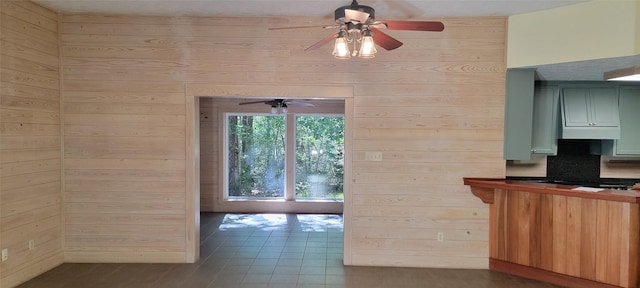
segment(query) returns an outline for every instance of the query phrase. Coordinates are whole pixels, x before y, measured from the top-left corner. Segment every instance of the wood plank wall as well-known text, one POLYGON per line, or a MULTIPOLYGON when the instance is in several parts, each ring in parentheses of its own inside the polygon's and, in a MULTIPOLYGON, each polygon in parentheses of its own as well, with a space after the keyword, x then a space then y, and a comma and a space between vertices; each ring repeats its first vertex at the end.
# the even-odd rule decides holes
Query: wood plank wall
POLYGON ((178 48, 171 38, 184 39, 172 32, 169 18, 151 18, 86 16, 66 16, 62 18, 61 45, 63 63, 65 191, 65 262, 186 262, 185 191, 185 107, 183 69, 179 68, 192 60, 178 48))
POLYGON ((67 261, 179 261, 184 247, 185 192, 184 173, 184 83, 353 85, 355 90, 354 141, 353 158, 354 185, 352 211, 353 265, 487 268, 488 243, 488 208, 474 197, 462 183, 462 176, 503 177, 506 169, 502 158, 502 129, 504 96, 506 19, 502 17, 442 19, 447 27, 442 33, 395 31, 389 33, 406 44, 395 51, 380 51, 375 59, 341 61, 330 58, 331 46, 304 53, 304 48, 327 35, 325 30, 266 31, 265 27, 332 23, 330 18, 223 18, 69 15, 62 18, 63 87, 65 118, 65 196, 67 261), (364 162, 364 151, 383 151, 383 162, 364 162), (444 232, 445 242, 436 242, 437 231, 444 232))
POLYGON ((504 177, 505 167, 502 157, 505 64, 504 60, 505 18, 474 18, 470 19, 443 19, 446 27, 444 33, 392 33, 407 42, 397 52, 385 54, 379 64, 387 67, 375 67, 372 79, 356 85, 355 90, 353 206, 344 208, 353 210, 352 262, 361 265, 478 268, 487 267, 488 245, 488 209, 462 185, 462 177, 471 175, 497 177, 504 177), (363 155, 367 151, 383 151, 383 162, 366 162, 363 155), (437 232, 444 232, 444 242, 437 242, 437 232))
POLYGON ((0 287, 12 287, 62 263, 61 159, 60 88, 60 67, 58 43, 58 15, 31 2, 15 0, 1 0, 1 10, 0 91, 1 95, 0 110, 0 158, 1 162, 0 177, 0 247, 8 249, 9 259, 0 265, 0 287), (29 250, 29 239, 34 241, 34 249, 29 250))

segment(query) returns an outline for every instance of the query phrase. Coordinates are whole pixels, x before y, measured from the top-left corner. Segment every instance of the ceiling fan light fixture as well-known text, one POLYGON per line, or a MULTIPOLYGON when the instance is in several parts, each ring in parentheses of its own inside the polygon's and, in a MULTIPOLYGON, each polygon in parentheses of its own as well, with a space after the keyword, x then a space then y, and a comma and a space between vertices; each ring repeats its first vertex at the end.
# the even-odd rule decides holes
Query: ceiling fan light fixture
POLYGON ((281 110, 281 114, 287 114, 288 112, 288 106, 284 103, 283 102, 281 110))
POLYGON ((348 42, 345 36, 345 32, 344 31, 340 31, 335 41, 335 44, 333 52, 333 56, 338 59, 349 59, 351 56, 351 54, 348 47, 348 42))
POLYGON ((362 58, 374 58, 377 52, 373 38, 373 37, 368 29, 363 31, 363 35, 361 41, 361 45, 359 53, 359 57, 362 58))
POLYGON ((610 71, 604 73, 604 79, 610 81, 640 81, 640 66, 625 67, 627 68, 618 69, 610 71))
POLYGON ((271 108, 271 110, 270 110, 272 114, 277 114, 278 112, 278 107, 274 105, 272 105, 271 108))

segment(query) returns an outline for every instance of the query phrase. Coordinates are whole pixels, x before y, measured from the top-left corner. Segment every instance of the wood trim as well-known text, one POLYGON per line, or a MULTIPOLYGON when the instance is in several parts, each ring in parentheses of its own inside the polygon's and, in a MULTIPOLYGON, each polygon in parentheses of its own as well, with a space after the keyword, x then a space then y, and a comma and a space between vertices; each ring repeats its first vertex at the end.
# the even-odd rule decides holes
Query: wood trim
MULTIPOLYGON (((344 181, 343 186, 344 190, 343 209, 343 265, 353 265, 352 255, 353 255, 352 247, 353 231, 352 221, 353 203, 353 186, 352 184, 355 180, 352 173, 354 156, 353 153, 345 153, 344 158, 344 181)), ((345 151, 354 151, 353 149, 354 99, 352 98, 345 98, 344 125, 344 147, 345 151)))
POLYGON ((632 190, 610 190, 606 189, 597 193, 571 190, 580 186, 544 183, 510 180, 495 178, 471 178, 463 177, 463 184, 477 188, 486 188, 495 189, 514 190, 533 193, 559 195, 582 198, 597 199, 617 202, 640 203, 640 191, 632 190))
POLYGON ((185 219, 186 230, 185 241, 185 261, 188 263, 194 263, 199 259, 200 237, 200 194, 199 190, 200 185, 199 144, 199 114, 195 111, 199 111, 199 100, 195 97, 186 97, 185 101, 186 109, 186 133, 185 150, 186 164, 185 211, 186 214, 185 219))
POLYGON ((353 98, 354 90, 352 86, 313 85, 269 85, 259 84, 247 85, 217 84, 213 85, 211 84, 194 83, 192 84, 187 84, 187 88, 186 95, 191 96, 231 97, 256 98, 268 98, 272 97, 289 98, 353 98))
POLYGON ((533 279, 558 285, 573 288, 609 288, 620 287, 599 282, 584 279, 557 273, 545 270, 513 263, 492 258, 489 258, 489 266, 491 270, 493 270, 510 274, 526 278, 533 279))
POLYGON ((472 194, 479 198, 483 203, 488 204, 493 204, 494 202, 494 189, 489 188, 471 187, 471 190, 472 194))

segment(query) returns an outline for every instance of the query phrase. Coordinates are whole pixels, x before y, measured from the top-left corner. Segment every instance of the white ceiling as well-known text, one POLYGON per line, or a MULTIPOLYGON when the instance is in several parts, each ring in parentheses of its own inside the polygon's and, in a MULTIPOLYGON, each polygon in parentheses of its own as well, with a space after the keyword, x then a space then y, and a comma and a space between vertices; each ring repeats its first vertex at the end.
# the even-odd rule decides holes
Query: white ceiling
MULTIPOLYGON (((341 6, 349 5, 352 0, 34 0, 44 6, 63 13, 98 13, 152 15, 182 15, 205 16, 325 16, 332 17, 335 9, 341 6)), ((371 6, 376 9, 376 19, 399 20, 408 18, 426 20, 425 17, 457 16, 505 16, 541 10, 588 1, 586 0, 361 0, 358 4, 371 6)))
MULTIPOLYGON (((248 16, 295 16, 324 17, 333 18, 334 9, 350 4, 352 0, 33 0, 62 14, 83 13, 140 15, 157 15, 222 16, 239 17, 248 16)), ((435 17, 494 16, 506 16, 559 7, 589 1, 587 0, 360 0, 359 4, 371 6, 376 9, 376 18, 387 20, 430 20, 435 17)), ((536 66, 538 77, 545 80, 601 80, 604 72, 632 65, 640 65, 640 55, 636 56, 536 66)))

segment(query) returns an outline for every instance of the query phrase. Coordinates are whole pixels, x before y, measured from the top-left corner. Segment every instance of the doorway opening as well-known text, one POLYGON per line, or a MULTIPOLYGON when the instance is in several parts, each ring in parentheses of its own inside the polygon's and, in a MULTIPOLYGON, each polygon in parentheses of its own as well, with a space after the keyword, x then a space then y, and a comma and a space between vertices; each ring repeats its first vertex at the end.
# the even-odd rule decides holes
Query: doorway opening
MULTIPOLYGON (((342 201, 290 201, 286 199, 258 201, 224 201, 224 193, 206 194, 207 189, 220 192, 228 176, 225 169, 217 169, 211 165, 208 171, 204 168, 212 163, 221 163, 225 137, 208 138, 200 132, 208 126, 219 133, 224 128, 225 114, 235 112, 226 110, 231 106, 238 108, 238 101, 273 98, 290 99, 304 99, 325 103, 339 104, 327 107, 340 108, 339 112, 331 111, 323 111, 324 114, 343 114, 344 135, 343 162, 343 179, 351 179, 352 157, 348 151, 352 151, 353 86, 300 86, 192 84, 186 84, 185 94, 186 98, 186 177, 187 181, 186 190, 186 262, 195 262, 199 259, 201 201, 212 202, 213 211, 235 213, 294 213, 317 214, 343 214, 344 265, 350 265, 351 227, 351 182, 343 180, 342 201), (207 108, 202 99, 214 99, 217 104, 207 108), (218 157, 217 161, 204 161, 207 154, 211 157, 218 157), (204 118, 217 123, 200 122, 204 118), (208 182, 203 179, 214 179, 215 183, 208 182), (213 145, 202 145, 208 141, 213 145), (254 95, 265 95, 258 98, 254 95)), ((249 113, 265 113, 265 107, 258 105, 246 105, 249 113)), ((286 167, 292 169, 295 158, 295 149, 288 149, 294 154, 286 158, 291 162, 286 167)), ((285 191, 295 191, 295 182, 286 182, 285 191)), ((306 114, 289 108, 288 118, 298 114, 306 114)), ((295 140, 285 140, 292 142, 285 145, 295 148, 295 140)), ((337 184, 329 180, 328 184, 337 184)), ((240 114, 244 111, 234 111, 240 114)))

